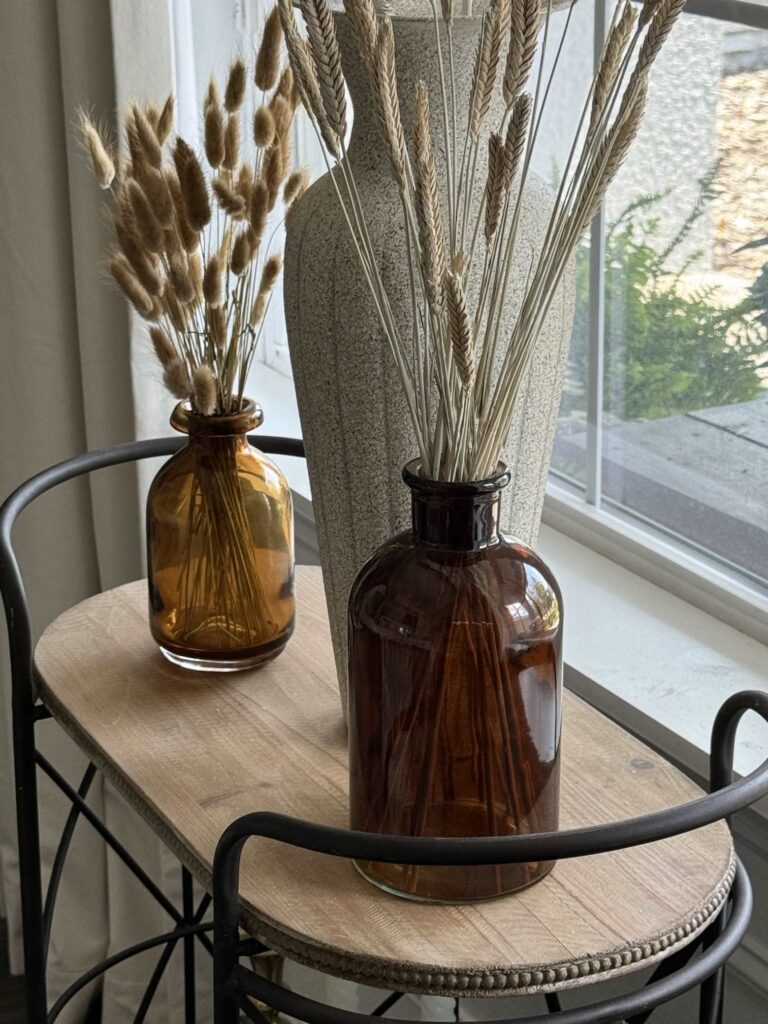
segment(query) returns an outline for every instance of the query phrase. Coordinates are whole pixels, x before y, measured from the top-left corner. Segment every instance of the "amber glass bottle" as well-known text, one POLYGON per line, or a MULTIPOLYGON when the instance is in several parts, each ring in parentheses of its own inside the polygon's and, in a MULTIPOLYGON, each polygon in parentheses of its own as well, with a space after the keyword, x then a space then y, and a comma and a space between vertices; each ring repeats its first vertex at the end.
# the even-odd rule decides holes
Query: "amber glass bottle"
POLYGON ((280 469, 248 443, 247 433, 260 425, 263 413, 253 402, 246 401, 240 413, 224 416, 204 416, 193 413, 185 402, 176 406, 170 424, 190 437, 187 445, 164 465, 151 485, 147 505, 147 536, 151 633, 168 659, 189 668, 211 671, 233 671, 262 664, 279 654, 292 634, 294 619, 294 572, 292 508, 290 491, 280 469))
MULTIPOLYGON (((500 494, 510 477, 502 466, 492 478, 476 483, 439 483, 418 476, 418 463, 410 463, 403 472, 412 493, 412 529, 386 542, 360 572, 349 597, 350 827, 367 832, 423 836, 502 836, 558 829, 562 657, 561 652, 562 606, 558 586, 547 566, 527 546, 502 536, 498 528, 500 494)), ((512 892, 540 880, 552 867, 552 862, 464 867, 431 867, 358 862, 358 869, 379 887, 405 897, 438 902, 476 901, 512 892)))

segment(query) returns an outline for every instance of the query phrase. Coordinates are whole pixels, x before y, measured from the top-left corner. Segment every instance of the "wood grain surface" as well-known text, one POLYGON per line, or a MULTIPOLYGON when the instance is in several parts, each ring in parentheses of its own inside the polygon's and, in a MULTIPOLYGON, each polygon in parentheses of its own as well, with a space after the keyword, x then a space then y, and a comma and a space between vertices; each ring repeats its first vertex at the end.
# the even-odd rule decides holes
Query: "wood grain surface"
MULTIPOLYGON (((204 885, 209 884, 212 857, 221 832, 236 816, 266 809, 343 827, 348 821, 346 744, 319 568, 302 567, 297 570, 298 629, 284 654, 261 670, 222 675, 187 672, 164 661, 148 633, 145 581, 133 583, 88 600, 64 613, 44 633, 36 652, 44 700, 54 716, 204 885)), ((519 895, 469 906, 423 906, 384 894, 362 879, 349 862, 262 840, 249 842, 242 862, 243 925, 285 955, 337 975, 385 988, 441 994, 498 995, 575 987, 649 964, 691 940, 721 907, 733 878, 733 847, 727 826, 719 823, 690 834, 625 851, 560 862, 545 880, 519 895)), ((702 791, 659 756, 571 694, 565 698, 561 827, 596 824, 646 813, 698 797, 702 791)))

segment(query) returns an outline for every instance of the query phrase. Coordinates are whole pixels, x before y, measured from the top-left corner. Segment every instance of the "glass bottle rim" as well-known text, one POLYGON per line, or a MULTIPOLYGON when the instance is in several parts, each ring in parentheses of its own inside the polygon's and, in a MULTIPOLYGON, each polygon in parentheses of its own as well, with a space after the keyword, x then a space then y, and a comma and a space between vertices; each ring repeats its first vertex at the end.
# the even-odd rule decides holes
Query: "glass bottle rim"
POLYGON ((494 472, 485 479, 474 481, 446 481, 425 477, 420 474, 421 460, 417 458, 407 462, 402 471, 403 480, 414 494, 420 494, 425 496, 467 498, 496 494, 509 484, 512 475, 505 463, 499 462, 494 472))
POLYGON ((189 400, 180 401, 175 407, 170 418, 170 425, 179 432, 197 436, 227 436, 244 434, 261 426, 264 418, 262 407, 252 400, 244 398, 239 412, 220 415, 203 415, 194 411, 189 400))

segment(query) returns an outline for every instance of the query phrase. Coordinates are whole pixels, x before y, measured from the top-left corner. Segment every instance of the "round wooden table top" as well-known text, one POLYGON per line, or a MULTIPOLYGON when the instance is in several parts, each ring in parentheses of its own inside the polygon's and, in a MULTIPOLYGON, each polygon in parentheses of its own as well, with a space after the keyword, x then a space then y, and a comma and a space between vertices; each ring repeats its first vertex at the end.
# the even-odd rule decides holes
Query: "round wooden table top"
MULTIPOLYGON (((236 817, 255 810, 269 810, 343 827, 348 814, 346 738, 337 688, 320 569, 297 569, 298 617, 296 632, 283 655, 259 671, 220 675, 188 672, 166 662, 148 632, 146 582, 138 581, 90 599, 64 613, 45 632, 36 651, 44 701, 58 721, 204 885, 209 885, 213 853, 222 831, 236 817)), ((359 876, 350 862, 259 839, 248 842, 242 864, 243 926, 280 953, 329 973, 382 988, 446 995, 506 995, 566 989, 624 973, 658 960, 692 940, 724 904, 734 873, 734 854, 728 827, 721 822, 689 834, 629 850, 559 862, 546 879, 520 894, 474 905, 421 905, 382 893, 359 876)), ((597 824, 650 812, 701 796, 701 790, 663 759, 573 695, 565 695, 561 827, 597 824)))

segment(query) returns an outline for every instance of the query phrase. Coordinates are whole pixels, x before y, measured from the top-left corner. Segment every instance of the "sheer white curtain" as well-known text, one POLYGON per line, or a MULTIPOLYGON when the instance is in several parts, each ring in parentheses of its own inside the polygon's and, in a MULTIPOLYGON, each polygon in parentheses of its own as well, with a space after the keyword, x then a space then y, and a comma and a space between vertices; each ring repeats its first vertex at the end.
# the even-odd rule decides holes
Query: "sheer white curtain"
MULTIPOLYGON (((0 489, 4 495, 33 472, 77 452, 167 431, 168 401, 161 395, 155 370, 146 368, 147 347, 143 332, 104 278, 102 254, 109 239, 97 191, 74 136, 75 111, 83 103, 108 124, 114 124, 115 109, 129 98, 158 98, 175 87, 174 13, 169 0, 113 0, 112 4, 70 0, 58 3, 4 3, 0 9, 0 70, 4 100, 0 107, 0 238, 0 335, 2 339, 0 489)), ((15 536, 37 630, 65 608, 93 592, 142 576, 141 498, 137 472, 126 466, 65 486, 38 502, 21 520, 15 536)), ((124 946, 168 927, 167 917, 82 821, 70 852, 52 931, 49 982, 53 998, 93 963, 124 946)), ((2 804, 0 808, 0 884, 11 936, 12 968, 21 971, 18 882, 10 765, 9 686, 7 656, 3 650, 2 804)), ((179 866, 122 800, 99 781, 90 794, 89 801, 171 897, 179 893, 179 866)), ((148 954, 109 973, 103 984, 103 1021, 114 1024, 131 1021, 157 954, 148 954)), ((40 727, 44 751, 72 782, 78 782, 85 762, 56 725, 47 722, 40 727)), ((40 787, 43 853, 47 867, 51 862, 67 807, 44 779, 40 787)), ((181 993, 178 964, 172 964, 149 1019, 158 1023, 180 1018, 181 993)), ((80 1021, 93 990, 84 994, 60 1020, 80 1021)), ((199 1020, 209 1019, 203 1002, 199 1020)))

